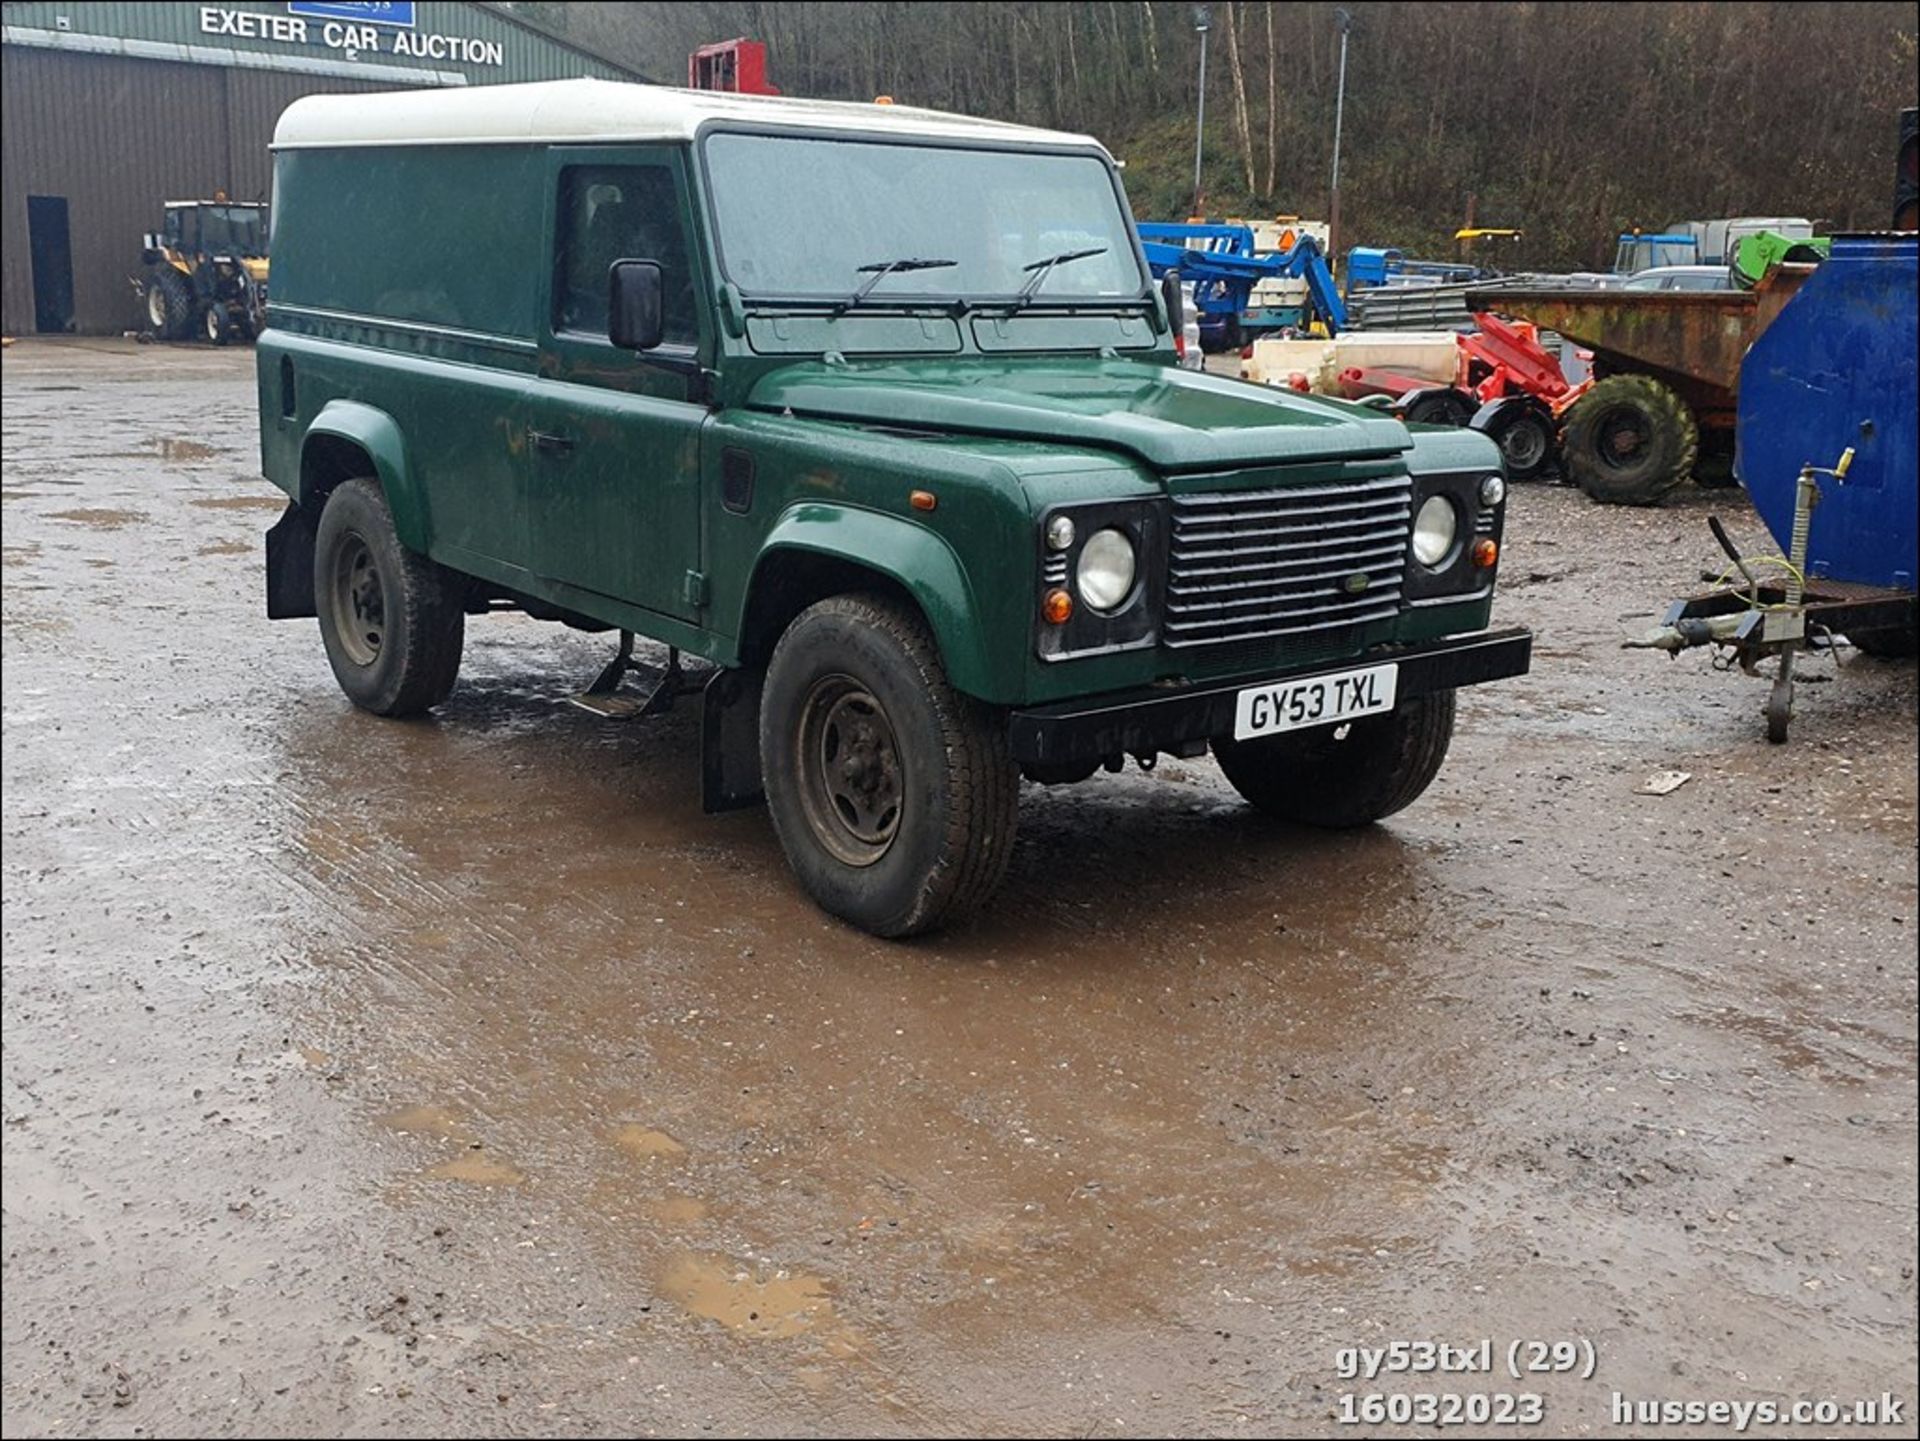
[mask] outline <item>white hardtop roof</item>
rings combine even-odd
[[[533,143],[676,142],[691,140],[704,123],[719,121],[804,130],[828,130],[989,143],[1066,145],[1101,148],[1091,137],[896,105],[838,102],[701,91],[585,78],[551,82],[306,97],[294,102],[282,114],[275,129],[274,148]]]

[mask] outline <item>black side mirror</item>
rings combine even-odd
[[[650,350],[661,344],[663,337],[663,283],[661,267],[656,261],[623,259],[614,262],[609,271],[609,340],[617,347],[638,351]]]
[[[1161,293],[1171,333],[1177,337],[1183,334],[1185,320],[1184,301],[1181,278],[1177,271],[1170,271],[1162,278]]]

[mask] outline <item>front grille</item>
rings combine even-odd
[[[1399,614],[1411,525],[1412,478],[1402,475],[1360,481],[1173,497],[1172,530],[1163,641],[1171,647],[1196,647],[1357,627]],[[1364,573],[1367,585],[1356,592],[1354,578]]]

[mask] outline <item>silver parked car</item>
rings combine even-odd
[[[1676,265],[1648,268],[1627,279],[1618,287],[1625,290],[1706,291],[1733,289],[1732,272],[1726,265]]]

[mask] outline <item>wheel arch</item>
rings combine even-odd
[[[1555,421],[1552,410],[1545,402],[1533,395],[1516,395],[1496,398],[1481,405],[1470,419],[1468,428],[1486,433],[1492,425],[1510,415],[1526,411],[1535,412],[1551,424]]]
[[[362,402],[333,399],[322,408],[302,440],[298,504],[317,513],[332,489],[345,480],[369,473],[379,479],[401,543],[411,550],[425,555],[429,539],[428,518],[423,498],[409,468],[404,436],[397,422],[388,414]]]
[[[809,606],[833,595],[865,590],[888,594],[911,604],[927,624],[950,682],[960,691],[981,697],[991,689],[984,634],[985,623],[960,560],[940,536],[908,521],[876,512],[826,503],[803,503],[788,510],[774,526],[762,547],[744,595],[736,631],[742,664],[762,666],[788,623]]]

